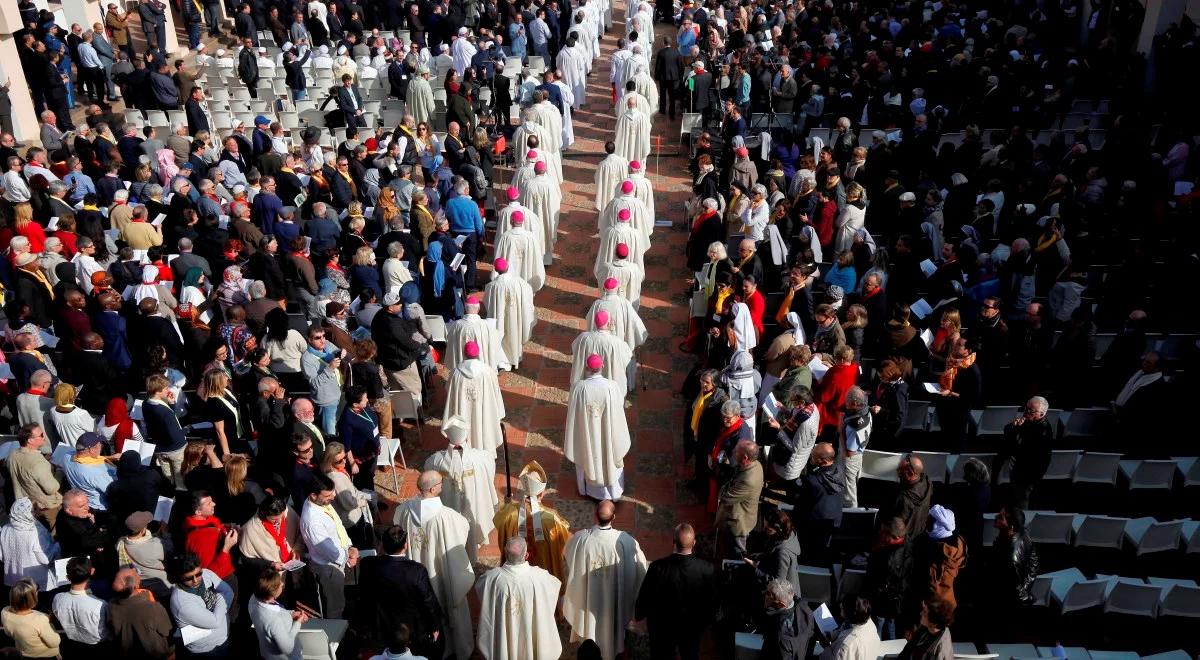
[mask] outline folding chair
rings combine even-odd
[[[1158,616],[1173,616],[1193,618],[1200,618],[1200,588],[1194,580],[1159,578],[1152,577],[1147,579],[1150,584],[1161,587],[1163,591],[1159,604]]]
[[[1084,483],[1116,486],[1119,463],[1122,455],[1113,453],[1106,453],[1084,452],[1080,457],[1075,467],[1072,483],[1077,484]]]
[[[1178,520],[1161,523],[1151,517],[1144,517],[1130,520],[1124,529],[1124,537],[1136,550],[1137,555],[1157,552],[1178,550],[1185,520]]]
[[[1088,649],[1092,660],[1140,660],[1140,656],[1136,652],[1122,651],[1115,651],[1093,650]]]
[[[446,341],[446,325],[444,319],[439,315],[425,315],[425,326],[429,329],[431,336],[431,341],[444,344]]]
[[[394,418],[403,420],[408,419],[415,419],[418,424],[418,433],[423,426],[423,416],[420,399],[416,393],[406,390],[390,390],[389,393],[391,397],[393,408],[392,414]]]
[[[990,643],[985,645],[988,652],[996,654],[997,660],[1011,660],[1015,658],[1036,658],[1038,655],[1035,647],[1031,644],[996,644]]]
[[[924,401],[916,401],[909,399],[908,406],[905,422],[902,428],[905,431],[917,431],[924,432],[928,431],[930,406],[928,402]]]
[[[981,461],[990,469],[995,457],[995,453],[970,453],[968,454],[951,455],[948,459],[949,479],[949,484],[961,483],[965,481],[964,474],[964,467],[970,458],[975,458]]]
[[[800,597],[808,603],[824,603],[833,602],[834,591],[833,586],[833,574],[829,568],[802,565],[798,567],[799,575]]]
[[[898,477],[896,472],[903,455],[898,453],[876,451],[868,449],[863,452],[862,461],[862,471],[861,478],[865,478],[885,481],[898,482]]]
[[[304,623],[298,634],[297,639],[301,646],[303,660],[335,660],[338,647],[348,628],[348,621],[340,619],[311,619]]]
[[[1003,436],[1005,426],[1009,424],[1020,414],[1020,410],[1012,406],[988,406],[983,411],[978,423],[978,429],[977,436],[983,438],[994,438]]]
[[[377,459],[377,467],[382,468],[389,468],[393,475],[394,491],[399,495],[400,482],[398,476],[399,472],[396,467],[395,462],[395,458],[398,452],[402,467],[407,471],[407,466],[400,438],[392,438],[380,437],[380,453]]]
[[[1059,513],[1048,511],[1038,511],[1031,520],[1027,520],[1027,527],[1031,537],[1035,543],[1046,545],[1070,545],[1072,539],[1074,514],[1068,513]],[[1036,512],[1027,512],[1027,516],[1031,513]]]
[[[1200,522],[1192,521],[1188,521],[1183,524],[1182,531],[1186,554],[1200,553]]]
[[[1058,605],[1060,614],[1066,614],[1073,611],[1083,610],[1102,605],[1105,601],[1107,586],[1111,580],[1102,578],[1088,580],[1076,569],[1066,569],[1061,576],[1057,576],[1053,579],[1049,592],[1051,601]]]
[[[1178,467],[1177,461],[1171,460],[1123,460],[1118,463],[1119,472],[1123,480],[1127,480],[1129,490],[1170,490],[1174,482],[1174,477]]]
[[[924,472],[932,482],[943,483],[947,482],[948,464],[950,454],[943,452],[934,452],[912,451],[911,455],[921,458],[924,464]]]
[[[1053,450],[1050,463],[1045,475],[1043,477],[1043,481],[1069,481],[1072,477],[1074,473],[1076,464],[1082,451],[1076,450]]]
[[[1162,587],[1148,584],[1141,579],[1115,576],[1097,575],[1097,579],[1109,579],[1110,581],[1105,590],[1105,599],[1104,612],[1156,618],[1162,593]]]
[[[1098,515],[1077,515],[1072,524],[1075,535],[1073,543],[1074,547],[1089,547],[1121,550],[1123,542],[1125,526],[1130,522],[1128,518],[1113,517]]]
[[[1177,650],[1150,655],[1146,655],[1140,656],[1141,660],[1195,660],[1192,656],[1182,649],[1177,649]]]
[[[1080,647],[1064,647],[1062,651],[1065,651],[1067,660],[1090,660],[1091,657],[1086,648]],[[1047,647],[1039,646],[1037,649],[1039,657],[1048,658],[1054,657],[1055,647]]]

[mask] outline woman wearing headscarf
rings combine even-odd
[[[109,445],[114,448],[114,452],[118,454],[122,453],[125,441],[130,440],[142,441],[143,439],[138,426],[132,421],[124,397],[114,397],[108,402],[103,416],[96,422],[96,432],[101,434]]]
[[[210,335],[210,323],[212,319],[211,307],[216,301],[216,296],[208,294],[206,290],[207,279],[200,267],[193,267],[187,271],[180,285],[179,304],[175,311],[177,318],[181,320],[180,328],[184,336],[184,341],[188,348],[194,351],[206,343]]]
[[[225,268],[222,275],[222,282],[217,291],[218,301],[223,317],[231,306],[248,304],[249,300],[244,283],[243,273],[239,266],[232,265]]]
[[[952,612],[956,604],[955,580],[967,561],[967,548],[964,538],[956,532],[955,513],[941,505],[935,505],[930,508],[926,526],[927,534],[922,534],[914,540],[913,557],[913,569],[914,583],[910,589],[909,606],[901,610],[914,614],[921,613],[921,603],[931,598],[947,601]],[[917,622],[908,621],[910,627]]]
[[[775,384],[779,382],[788,370],[790,361],[789,354],[792,347],[806,345],[804,331],[797,312],[788,312],[785,317],[786,324],[791,330],[783,332],[774,339],[768,347],[764,356],[765,366],[762,386],[760,390],[760,400],[765,399],[766,393],[771,392]]]
[[[867,203],[865,189],[857,183],[851,183],[846,188],[846,204],[841,210],[836,221],[836,231],[834,239],[834,251],[838,253],[852,249],[854,238],[860,228],[864,228]]]
[[[420,290],[414,282],[408,282],[400,288],[401,312],[401,317],[407,321],[415,323],[417,329],[413,337],[414,341],[423,342],[426,346],[419,359],[420,369],[423,375],[430,373],[436,369],[432,351],[429,347],[432,341],[432,334],[425,322],[425,311],[420,302]]]
[[[461,316],[461,304],[456,293],[462,286],[461,277],[456,271],[450,268],[443,258],[443,247],[440,241],[432,241],[429,246],[425,257],[422,261],[421,298],[423,305],[428,313],[442,315],[448,322]]]
[[[60,555],[59,545],[53,541],[48,530],[34,518],[32,501],[28,498],[22,497],[15,501],[10,510],[8,523],[0,529],[0,559],[4,566],[4,584],[10,588],[23,578],[30,578],[39,589],[48,591],[56,587],[56,581],[49,568]]]

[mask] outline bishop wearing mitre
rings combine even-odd
[[[645,161],[651,150],[651,129],[649,115],[637,109],[637,104],[634,98],[626,98],[625,103],[625,109],[620,115],[617,121],[615,136],[616,153],[629,160]]]
[[[478,632],[478,648],[485,659],[492,660],[557,660],[563,650],[555,619],[555,613],[562,582],[547,571],[528,562],[528,544],[525,538],[515,535],[503,545],[503,565],[484,574],[476,586],[481,605]]]
[[[610,278],[618,280],[618,294],[629,301],[636,310],[640,305],[640,294],[644,276],[644,272],[628,259],[630,252],[629,247],[622,243],[615,246],[615,259],[608,264],[603,278],[598,279],[600,284]]]
[[[501,422],[506,414],[495,368],[480,360],[480,345],[474,341],[467,341],[463,348],[464,360],[450,372],[443,420],[457,415],[464,419],[468,427],[469,446],[488,452],[493,457],[502,440]]]
[[[600,355],[592,354],[586,360],[586,377],[573,384],[569,392],[566,426],[563,442],[564,456],[575,464],[578,493],[592,498],[619,500],[623,492],[623,461],[631,446],[631,442],[624,407],[624,396],[620,386],[603,375],[604,361]]]
[[[536,237],[524,227],[525,216],[522,211],[517,211],[510,215],[510,228],[497,239],[495,245],[495,256],[505,258],[508,262],[512,271],[517,275],[528,282],[535,293],[544,285],[546,275],[541,246],[542,237]]]
[[[629,162],[621,156],[615,153],[616,149],[615,143],[611,140],[606,142],[604,147],[607,155],[598,165],[594,178],[596,189],[595,209],[599,211],[604,209],[615,194],[617,187],[624,179]]]
[[[494,524],[497,531],[499,544],[504,548],[509,538],[524,537],[527,542],[530,563],[545,569],[560,580],[564,579],[563,551],[570,536],[569,523],[553,509],[541,503],[547,484],[547,474],[537,461],[531,461],[521,471],[518,480],[523,494],[518,501],[509,500],[501,504],[494,517]]]
[[[537,319],[533,299],[534,295],[529,283],[509,270],[508,261],[503,258],[497,258],[493,265],[493,271],[499,275],[485,285],[484,301],[487,317],[495,320],[501,335],[501,346],[514,368],[518,367],[523,355],[524,345],[530,338]]]
[[[444,505],[440,498],[445,480],[440,472],[424,471],[418,478],[419,496],[401,503],[396,510],[393,523],[404,528],[409,539],[409,557],[426,567],[436,596],[443,611],[447,656],[454,654],[459,658],[469,658],[475,644],[467,596],[475,580],[473,567],[466,550],[470,533],[470,524],[463,515]]]
[[[497,327],[480,316],[481,298],[475,294],[467,297],[464,306],[464,315],[449,325],[446,331],[446,349],[444,363],[448,370],[453,370],[464,360],[463,349],[467,342],[474,341],[480,348],[479,360],[497,369],[511,366],[501,345],[501,334]]]
[[[635,350],[647,340],[648,333],[644,324],[630,302],[619,293],[619,282],[614,278],[609,278],[604,281],[602,296],[590,307],[587,317],[591,328],[596,329],[596,316],[599,311],[604,311],[608,313],[612,332],[626,341],[631,350]]]
[[[612,660],[624,650],[625,631],[634,614],[636,598],[648,569],[648,563],[637,541],[631,534],[612,528],[617,512],[613,502],[605,500],[596,505],[596,525],[576,534],[566,546],[567,577],[563,602],[563,614],[572,629],[572,640],[592,639],[598,645],[604,660]]]
[[[469,431],[468,423],[461,417],[455,416],[444,420],[441,431],[449,443],[446,449],[432,453],[427,459],[423,467],[424,471],[434,471],[443,475],[443,484],[440,497],[443,504],[463,515],[471,525],[466,550],[473,564],[477,559],[479,546],[487,544],[491,532],[494,528],[493,520],[498,501],[495,485],[496,458],[489,452],[467,446]]]
[[[622,339],[616,336],[608,329],[609,319],[607,312],[601,311],[596,314],[595,329],[581,332],[572,343],[573,362],[570,383],[573,385],[587,376],[586,362],[591,355],[599,355],[603,361],[602,375],[617,384],[621,389],[622,397],[634,386],[629,377],[632,371],[629,367],[633,357],[632,351]]]

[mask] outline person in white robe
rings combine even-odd
[[[598,281],[607,269],[608,264],[615,258],[615,250],[617,245],[623,243],[629,247],[630,254],[629,258],[636,266],[644,271],[644,255],[649,246],[648,241],[644,233],[630,224],[631,214],[628,208],[618,210],[615,224],[606,228],[600,235],[600,241],[593,271],[594,276]]]
[[[580,0],[572,19],[571,30],[580,32],[580,44],[584,47],[590,61],[593,61],[600,56],[601,52],[599,45],[599,23],[594,4],[588,4],[586,0]]]
[[[535,174],[534,168],[539,159],[537,150],[530,149],[525,152],[525,159],[523,163],[519,163],[513,175],[511,186],[523,192],[528,182],[532,180]]]
[[[600,163],[596,171],[594,178],[596,189],[596,196],[595,207],[597,211],[603,210],[615,195],[618,187],[623,182],[629,164],[628,160],[615,153],[616,147],[614,142],[610,140],[605,143],[606,156]]]
[[[501,333],[495,325],[480,316],[481,298],[475,294],[467,297],[464,306],[464,315],[449,325],[446,331],[446,347],[444,362],[448,370],[452,371],[464,360],[463,349],[467,342],[474,341],[480,348],[479,360],[497,369],[503,369],[511,366],[501,344]]]
[[[502,258],[494,260],[493,270],[500,274],[486,284],[484,301],[487,317],[496,320],[496,324],[501,334],[501,346],[514,368],[518,367],[523,355],[524,345],[530,338],[537,319],[533,302],[534,294],[528,282],[509,270],[507,261]]]
[[[623,92],[623,73],[625,64],[632,55],[629,42],[625,37],[618,39],[618,49],[614,51],[610,57],[610,78],[609,82],[613,92],[613,97],[619,101],[619,99]]]
[[[474,56],[478,53],[478,49],[472,41],[471,31],[465,27],[460,27],[458,31],[457,38],[453,40],[452,46],[453,60],[453,67],[457,74],[461,77],[466,69],[471,66],[471,62]]]
[[[450,54],[450,48],[448,44],[442,43],[440,47],[439,55],[433,58],[430,68],[433,80],[440,84],[445,78],[448,71],[454,68],[454,59]]]
[[[534,102],[531,108],[535,114],[535,121],[547,129],[547,138],[558,138],[557,140],[549,139],[543,143],[543,150],[556,154],[561,154],[562,116],[558,109],[549,100],[549,96],[545,91],[538,89],[534,95]],[[548,83],[553,76],[552,72],[547,71],[544,75],[544,82]]]
[[[497,447],[502,443],[503,432],[500,425],[506,414],[495,368],[479,359],[481,351],[478,342],[468,341],[463,346],[464,359],[449,374],[443,420],[456,415],[465,419],[469,429],[470,447],[489,452],[494,458]]]
[[[648,70],[642,70],[637,73],[632,80],[634,84],[634,91],[646,99],[649,107],[648,113],[652,115],[656,113],[659,107],[659,94],[657,85],[651,76]]]
[[[524,537],[516,536],[508,540],[503,549],[503,565],[485,573],[475,587],[481,604],[476,646],[486,660],[557,660],[563,652],[555,617],[561,584],[560,580],[544,569],[528,564],[528,543]]]
[[[552,259],[556,242],[562,191],[559,184],[550,177],[545,162],[540,160],[534,166],[534,177],[519,188],[521,204],[529,208],[541,218],[546,258]]]
[[[573,110],[578,111],[584,106],[586,95],[586,78],[590,70],[590,62],[574,38],[568,37],[566,44],[559,52],[555,63],[564,83],[571,88],[574,101]]]
[[[510,217],[511,227],[500,236],[495,245],[495,257],[506,259],[511,270],[529,283],[535,293],[541,289],[545,281],[544,253],[540,250],[540,240],[524,228],[524,213],[516,210]],[[493,273],[493,278],[498,274]]]
[[[406,109],[414,118],[417,123],[425,122],[431,123],[435,107],[435,103],[430,82],[430,72],[428,68],[421,67],[415,76],[410,79],[406,94]]]
[[[508,200],[508,204],[498,210],[495,237],[496,244],[512,226],[512,215],[518,211],[523,214],[525,229],[533,235],[535,240],[538,244],[538,250],[545,256],[545,234],[540,217],[530,209],[522,205],[519,200],[520,194],[519,189],[514,185],[510,185],[507,189],[505,195]]]
[[[634,616],[636,599],[648,569],[649,564],[636,539],[630,534],[611,527],[616,515],[614,502],[602,501],[596,505],[596,525],[573,535],[566,548],[566,564],[568,573],[563,601],[563,614],[572,629],[572,641],[587,639],[595,641],[604,660],[613,660],[625,650],[626,628]]]
[[[628,83],[634,79],[637,75],[643,72],[649,73],[650,69],[650,64],[642,44],[634,42],[630,46],[631,53],[622,70],[622,77],[618,82],[620,89],[625,89]]]
[[[601,311],[607,312],[610,319],[610,328],[614,334],[624,339],[631,349],[635,350],[647,340],[648,333],[640,317],[629,301],[619,295],[618,288],[619,284],[616,279],[610,278],[605,280],[603,295],[593,303],[587,315],[589,326],[594,329],[596,314]]]
[[[631,446],[631,442],[624,407],[624,398],[621,386],[603,375],[604,359],[593,353],[586,358],[587,376],[571,386],[568,402],[566,426],[563,441],[564,456],[575,464],[577,486],[579,494],[596,499],[619,500],[624,490],[623,461]]]
[[[496,458],[488,452],[467,446],[469,431],[468,422],[458,415],[445,420],[442,426],[442,433],[447,439],[449,445],[446,449],[432,453],[427,459],[423,467],[423,471],[434,471],[443,475],[444,479],[440,497],[443,504],[464,516],[470,525],[470,531],[466,548],[468,556],[472,563],[477,561],[479,546],[487,544],[494,526],[493,521],[495,510],[499,502],[495,486]]]
[[[474,569],[466,551],[470,533],[470,523],[462,514],[444,505],[440,497],[444,487],[444,479],[441,473],[434,471],[423,471],[418,479],[419,496],[401,503],[396,510],[393,522],[405,529],[408,536],[408,556],[426,568],[436,596],[443,611],[443,632],[446,644],[445,657],[455,655],[459,658],[469,658],[474,649],[474,637],[471,624],[471,615],[467,597],[475,579]]]
[[[628,210],[630,216],[629,223],[634,229],[639,231],[646,237],[648,246],[650,237],[653,232],[652,220],[649,211],[636,195],[636,185],[632,179],[625,179],[619,185],[616,196],[612,198],[608,204],[598,217],[598,229],[602,234],[608,227],[615,226],[622,210]]]
[[[574,93],[573,88],[563,82],[561,72],[556,70],[554,73],[553,85],[559,90],[563,103],[563,110],[561,118],[562,122],[562,150],[569,149],[574,143],[573,121],[572,116],[575,105]]]
[[[602,288],[603,282],[610,278],[617,280],[618,284],[617,292],[624,298],[636,309],[640,307],[640,293],[644,277],[643,271],[628,260],[629,250],[628,246],[624,244],[618,244],[615,250],[616,259],[609,263],[604,279],[598,279],[598,286]]]
[[[548,128],[543,122],[541,110],[532,107],[522,110],[523,123],[514,134],[514,143],[520,147],[516,154],[524,154],[526,159],[530,151],[536,152],[538,160],[546,162],[550,176],[558,186],[563,183],[561,152],[561,130],[560,123]],[[518,156],[518,165],[523,165],[525,159]],[[557,114],[557,110],[550,106],[551,111]]]
[[[626,99],[626,109],[621,114],[617,121],[615,133],[616,152],[628,160],[634,160],[645,161],[651,150],[650,133],[651,129],[649,116],[636,108],[636,101],[632,99]]]
[[[641,94],[637,92],[636,87],[632,81],[623,88],[619,99],[616,106],[618,112],[632,99],[637,110],[648,116],[652,116],[658,109],[651,107],[648,100]]]
[[[587,376],[587,360],[592,355],[599,355],[603,361],[602,375],[619,385],[623,397],[633,386],[632,375],[633,353],[626,343],[609,330],[609,318],[607,312],[599,311],[595,320],[595,329],[581,332],[572,343],[572,359],[571,386]]]
[[[634,194],[643,204],[649,214],[650,222],[650,231],[653,232],[654,224],[656,216],[653,191],[650,181],[646,175],[644,162],[640,161],[631,161],[629,164],[629,172],[628,179],[634,182],[635,188]]]

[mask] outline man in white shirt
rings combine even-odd
[[[334,483],[323,474],[314,474],[310,494],[302,506],[300,530],[307,549],[308,567],[320,585],[322,617],[326,619],[341,618],[345,604],[345,570],[357,565],[359,557],[358,549],[353,547],[337,512],[331,505],[335,498]]]
[[[61,644],[68,657],[82,657],[88,647],[105,642],[111,638],[111,631],[108,621],[108,603],[92,595],[88,589],[88,584],[94,572],[90,557],[83,556],[69,559],[66,565],[66,578],[70,583],[70,590],[55,596],[52,606],[54,615],[62,627],[66,638]]]
[[[60,181],[59,177],[48,168],[47,155],[46,150],[38,147],[31,147],[27,154],[27,161],[24,174],[27,180],[32,180],[35,176],[40,175],[44,177],[48,183]]]
[[[11,204],[29,203],[31,194],[27,183],[22,174],[23,167],[21,158],[13,156],[8,159],[7,170],[0,181],[0,186],[4,188],[3,198]]]

